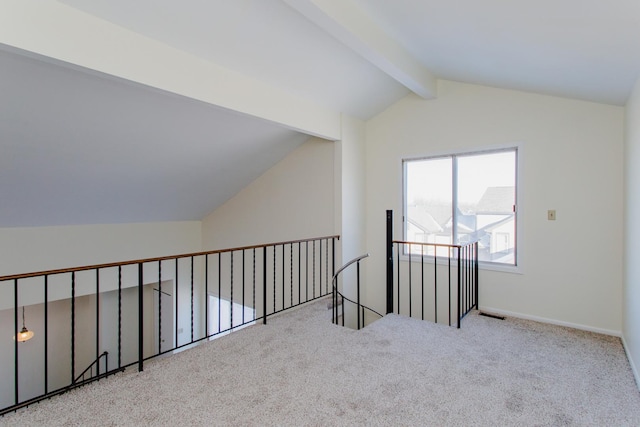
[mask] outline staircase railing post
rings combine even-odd
[[[392,228],[393,224],[393,210],[386,210],[386,260],[387,258],[386,267],[386,274],[387,306],[386,313],[393,313],[393,232]]]
[[[139,372],[143,371],[144,356],[143,345],[144,340],[143,331],[144,331],[143,322],[144,318],[143,313],[143,264],[139,262],[138,267],[138,370]]]

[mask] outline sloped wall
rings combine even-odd
[[[335,231],[334,216],[334,143],[316,138],[312,138],[220,207],[203,219],[202,224],[203,246],[204,250],[211,250],[274,242],[332,235]]]

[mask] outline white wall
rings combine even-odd
[[[636,379],[640,385],[640,377],[637,372],[640,367],[640,263],[638,263],[638,255],[640,251],[640,200],[640,141],[640,79],[639,79],[627,104],[626,117],[626,139],[624,155],[625,161],[625,201],[624,222],[625,232],[624,283],[623,312],[624,316],[623,327],[623,339]]]
[[[367,252],[366,239],[366,213],[365,209],[366,195],[366,155],[365,122],[358,120],[343,115],[342,124],[342,140],[336,143],[336,150],[339,155],[338,181],[339,185],[337,191],[339,198],[336,211],[337,222],[340,226],[341,244],[341,254],[338,258],[343,262],[337,262],[336,269],[352,259]],[[341,274],[339,286],[344,295],[355,301],[357,297],[356,282],[357,284],[356,266],[352,265]],[[345,306],[345,321],[349,327],[356,328],[356,321],[357,317],[356,306],[348,303]],[[362,274],[360,278],[361,294],[361,302],[365,305],[369,305],[365,297],[366,277]],[[370,261],[364,260],[362,266]]]
[[[440,81],[437,100],[425,100],[409,95],[367,123],[367,243],[375,259],[367,264],[369,285],[378,307],[384,308],[384,255],[385,209],[394,209],[394,237],[401,238],[402,192],[401,160],[405,158],[520,144],[521,169],[519,217],[522,226],[519,244],[521,274],[480,270],[480,305],[493,310],[615,334],[621,331],[622,272],[623,140],[623,108],[574,100],[445,81]],[[557,221],[546,220],[547,209],[557,209]]]
[[[342,140],[337,144],[341,154],[340,177],[341,188],[340,221],[342,243],[343,263],[366,252],[366,216],[365,212],[366,190],[366,167],[365,162],[366,156],[365,123],[359,120],[343,116],[342,127]]]
[[[333,235],[335,231],[334,216],[334,143],[316,138],[313,137],[223,205],[203,219],[203,249],[210,250]]]
[[[47,270],[140,259],[201,251],[201,223],[197,221],[179,222],[71,226],[16,228],[0,228],[0,276]],[[28,305],[42,302],[42,287],[25,281],[20,286],[20,298],[19,305]],[[0,286],[0,309],[13,307],[13,291],[11,283],[3,282]],[[78,273],[78,295],[93,292],[94,288],[83,289],[83,277],[91,274]],[[68,282],[67,278],[52,277],[51,299],[57,299],[55,283],[57,279]],[[88,277],[88,281],[93,282],[93,277]],[[63,296],[69,298],[68,292]]]
[[[201,251],[201,221],[177,222],[95,225],[43,227],[15,228],[0,228],[0,275],[6,275],[45,270],[139,259]]]

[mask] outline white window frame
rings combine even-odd
[[[522,249],[521,244],[522,212],[520,200],[521,184],[522,186],[520,172],[523,147],[520,143],[483,149],[448,152],[417,157],[402,158],[402,231],[403,239],[406,240],[407,232],[407,163],[414,161],[448,158],[453,158],[452,167],[452,218],[455,214],[457,203],[457,163],[454,158],[459,157],[515,151],[515,211],[514,264],[508,264],[489,261],[479,261],[479,268],[486,270],[501,271],[518,274],[522,274]],[[437,259],[438,264],[447,262],[447,258],[438,254]],[[417,262],[421,257],[417,253],[412,253],[412,259]],[[453,221],[453,235],[457,235],[457,222]],[[401,253],[401,258],[405,261],[409,260],[408,253]],[[423,257],[434,259],[430,254]]]

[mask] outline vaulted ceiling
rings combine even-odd
[[[311,136],[340,140],[340,114],[368,120],[412,91],[425,99],[437,98],[436,80],[440,78],[619,105],[624,105],[640,71],[640,3],[636,0],[581,0],[521,2],[458,0],[142,0],[131,2],[120,0],[0,0],[0,34],[0,227],[186,220],[202,219]]]

